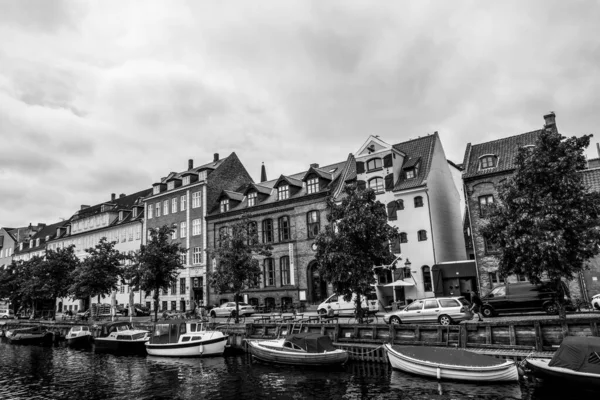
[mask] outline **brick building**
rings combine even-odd
[[[148,239],[150,230],[166,225],[170,226],[174,229],[172,239],[179,242],[188,251],[183,257],[184,270],[180,274],[176,284],[159,296],[161,302],[159,306],[161,310],[174,310],[183,312],[191,308],[191,302],[202,303],[206,301],[206,252],[207,245],[205,220],[207,204],[214,204],[222,190],[235,190],[253,181],[235,153],[223,159],[219,159],[219,155],[215,153],[213,161],[195,168],[192,159],[188,160],[188,169],[182,172],[171,172],[152,185],[152,193],[143,200],[146,212],[144,243]]]

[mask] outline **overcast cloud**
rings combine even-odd
[[[16,227],[39,222],[53,223],[71,216],[83,204],[96,204],[109,199],[111,193],[130,193],[147,188],[170,171],[185,171],[189,157],[198,165],[211,161],[216,151],[223,157],[235,151],[255,180],[259,180],[261,162],[265,162],[269,179],[305,170],[311,162],[326,164],[343,160],[373,134],[392,144],[438,131],[448,159],[461,164],[466,144],[482,142],[541,128],[545,112],[556,111],[558,127],[566,136],[600,132],[600,1],[592,1],[322,1],[134,1],[0,0],[0,226]],[[597,134],[586,154],[596,158]]]

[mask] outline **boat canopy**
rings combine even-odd
[[[111,333],[116,331],[120,331],[133,329],[131,324],[130,322],[122,321],[117,321],[119,322],[114,322],[108,323],[102,326],[101,330],[100,337],[105,337],[109,335]]]
[[[552,367],[560,367],[569,369],[580,372],[600,374],[600,337],[589,337],[567,336],[562,342],[559,348],[548,365]]]
[[[326,351],[333,351],[337,349],[333,345],[329,336],[315,333],[299,333],[291,335],[286,338],[286,342],[291,343],[301,348],[309,353],[322,353]]]

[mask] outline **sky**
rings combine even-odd
[[[559,131],[566,136],[596,134],[586,154],[591,158],[599,157],[595,146],[600,140],[600,1],[384,1],[320,0],[138,1],[0,0],[0,226],[13,227],[66,220],[84,204],[91,205],[110,200],[110,193],[133,193],[147,188],[171,171],[185,171],[191,158],[197,166],[235,152],[255,181],[260,181],[260,166],[264,161],[269,179],[306,170],[311,163],[328,164],[344,160],[374,134],[392,145],[438,131],[448,160],[461,164],[467,143],[480,143],[542,128],[544,114],[554,110]]]

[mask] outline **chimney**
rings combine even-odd
[[[555,133],[559,132],[557,130],[555,118],[556,117],[554,112],[550,112],[549,114],[545,115],[544,116],[545,124],[544,128],[552,130]]]
[[[83,210],[90,207],[89,205],[81,205],[80,208],[80,210]]]
[[[119,197],[119,198],[123,198],[127,195],[125,193],[121,193]]]
[[[193,159],[189,159],[188,162],[188,170],[194,169],[193,168]]]
[[[214,162],[218,161],[219,159],[219,153],[214,153]]]
[[[111,193],[111,201],[115,201],[116,197],[116,194],[115,193]]]
[[[598,157],[600,158],[600,143],[597,143],[596,145]]]
[[[319,168],[319,164],[317,163],[313,163],[309,165],[311,166],[309,167],[314,168]]]
[[[265,168],[264,163],[263,161],[261,168],[261,182],[263,182],[267,181],[266,169]]]

